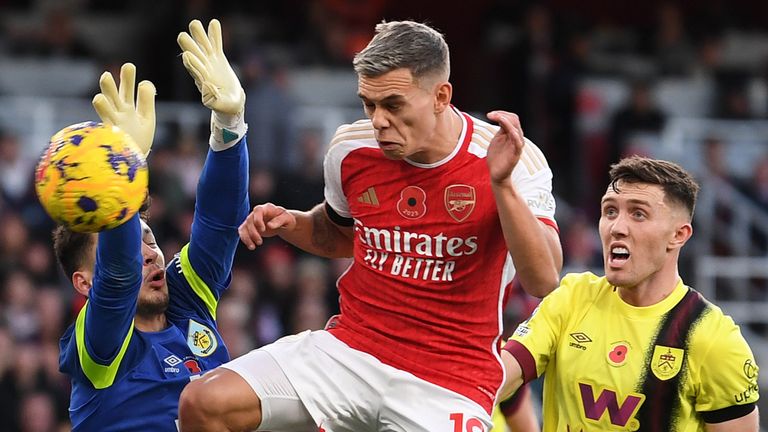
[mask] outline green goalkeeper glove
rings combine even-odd
[[[212,116],[210,146],[217,151],[231,147],[244,135],[247,129],[243,119],[245,100],[245,93],[237,76],[223,52],[220,21],[214,19],[209,22],[207,35],[200,20],[193,20],[189,25],[189,33],[181,32],[176,40],[182,50],[183,64],[193,78],[202,98],[202,103],[213,111]]]
[[[145,156],[149,154],[153,141],[156,123],[155,112],[155,100],[156,90],[154,85],[149,81],[142,81],[138,86],[138,94],[134,104],[134,93],[136,69],[132,63],[126,63],[121,66],[119,91],[111,72],[104,72],[101,76],[99,82],[101,93],[96,94],[92,101],[92,105],[104,124],[116,126],[129,134]]]

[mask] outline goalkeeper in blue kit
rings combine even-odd
[[[229,354],[216,327],[216,303],[230,282],[233,258],[239,240],[238,227],[249,212],[248,185],[248,157],[243,118],[244,92],[222,49],[220,23],[213,19],[206,32],[199,20],[190,23],[189,33],[181,33],[178,39],[184,64],[201,92],[203,104],[212,110],[210,148],[199,180],[190,242],[166,264],[149,225],[137,215],[117,228],[96,234],[73,233],[60,226],[53,234],[56,257],[77,291],[89,297],[74,324],[68,328],[60,342],[60,370],[71,377],[72,390],[69,410],[73,431],[176,431],[179,396],[184,386],[197,376],[229,360]],[[111,74],[103,73],[100,82],[101,93],[94,98],[93,105],[103,122],[117,126],[128,133],[146,155],[151,147],[155,130],[154,87],[148,80],[139,84],[134,104],[135,67],[126,63],[121,69],[119,90]]]

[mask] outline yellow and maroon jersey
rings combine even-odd
[[[469,397],[490,411],[503,377],[498,344],[502,329],[502,306],[515,269],[504,240],[485,158],[488,145],[498,127],[456,111],[463,123],[463,130],[452,153],[442,160],[429,164],[387,159],[379,148],[371,122],[364,120],[340,127],[325,158],[326,210],[336,224],[354,226],[354,262],[338,282],[341,316],[331,322],[328,330],[351,347],[371,354],[382,362]],[[543,155],[533,143],[527,141],[520,161],[512,173],[513,183],[535,216],[554,226],[555,203],[551,191],[552,174]]]
[[[679,282],[672,294],[654,306],[634,307],[624,302],[604,277],[583,273],[564,276],[560,287],[543,300],[536,312],[518,328],[506,347],[520,363],[526,382],[545,373],[544,400],[544,431],[658,431],[681,432],[704,431],[704,424],[720,422],[740,417],[752,411],[758,398],[757,376],[758,370],[752,352],[732,319],[698,293]]]

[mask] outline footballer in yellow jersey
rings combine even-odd
[[[564,277],[559,288],[545,298],[528,320],[520,325],[502,352],[506,375],[502,398],[521,384],[544,374],[543,432],[642,431],[685,432],[758,432],[758,369],[751,351],[733,320],[694,290],[684,285],[678,273],[679,252],[693,233],[692,218],[699,186],[688,172],[672,162],[632,156],[612,166],[609,185],[602,199],[599,229],[603,250],[605,277],[599,277],[591,273],[571,274]]]
[[[679,282],[672,293],[659,303],[645,307],[634,307],[624,302],[606,278],[584,273],[564,276],[560,287],[545,299],[530,320],[519,326],[507,348],[521,364],[526,381],[545,373],[544,396],[544,431],[670,431],[683,432],[703,430],[705,421],[714,423],[721,419],[746,414],[753,410],[757,398],[757,367],[750,349],[732,320],[698,293]]]

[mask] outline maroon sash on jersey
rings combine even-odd
[[[679,413],[681,389],[687,374],[687,350],[691,331],[700,319],[707,308],[708,304],[698,292],[689,287],[686,295],[666,315],[661,322],[658,333],[653,343],[648,348],[645,362],[646,366],[645,375],[641,379],[639,391],[647,397],[635,417],[639,422],[641,431],[664,432],[672,430],[673,422]],[[680,368],[673,377],[663,380],[656,376],[652,369],[654,367],[653,362],[665,361],[654,357],[654,350],[656,346],[676,348],[683,350],[682,358],[669,360],[675,362],[682,362]]]

